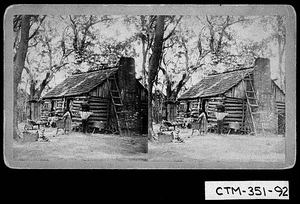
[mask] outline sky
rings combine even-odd
[[[258,42],[266,38],[270,35],[270,31],[266,31],[263,29],[261,24],[257,23],[258,21],[254,22],[251,26],[243,27],[239,24],[232,25],[231,28],[232,29],[236,32],[237,36],[237,42],[253,41],[257,41]],[[112,36],[112,34],[117,39],[123,40],[129,37],[133,34],[133,27],[131,31],[127,29],[126,28],[121,21],[120,19],[118,22],[104,31],[102,31],[104,35],[108,36]],[[191,27],[195,30],[193,31],[199,32],[202,28],[199,23],[200,22],[196,19],[192,18],[187,20],[186,21],[185,23],[187,27]],[[276,78],[278,74],[277,72],[278,62],[278,57],[276,56],[271,58],[270,59],[271,66],[272,72],[272,78]],[[137,75],[141,74],[142,61],[142,57],[141,56],[135,59],[136,63],[136,67]],[[136,48],[141,54],[141,46],[137,46]],[[247,17],[250,18],[258,18],[258,16],[250,16],[252,17]],[[276,48],[273,44],[272,49],[276,51]],[[193,77],[197,79],[198,76]]]
[[[104,27],[100,23],[93,26],[93,29],[97,30],[101,35],[107,37],[111,37],[117,40],[123,41],[133,35],[134,32],[137,32],[133,26],[126,27],[122,22],[121,16],[113,16],[119,18],[114,24],[108,27]],[[229,28],[232,29],[236,32],[236,40],[239,42],[261,41],[261,39],[264,39],[270,35],[270,31],[265,31],[259,23],[254,23],[250,26],[245,28],[238,24],[233,25]],[[194,18],[190,18],[185,20],[184,25],[192,28],[196,33],[199,32],[202,27],[198,20]],[[69,74],[66,70],[62,70],[59,74],[56,75],[49,85],[52,87],[56,85],[65,79]],[[270,57],[271,65],[272,78],[278,77],[277,69],[278,65],[278,56]],[[139,57],[135,58],[136,68],[137,77],[141,76],[142,58],[141,54]],[[190,86],[196,83],[203,77],[201,72],[193,75],[191,80],[188,85]],[[61,30],[64,26],[58,22],[60,21],[56,21],[51,23],[55,26],[57,30]],[[136,43],[135,48],[139,54],[142,53],[141,45],[137,45]],[[276,50],[275,44],[272,49]],[[24,78],[25,77],[23,73]]]
[[[264,30],[261,24],[259,24],[257,20],[251,25],[246,27],[244,27],[239,24],[235,24],[230,27],[230,29],[234,30],[236,33],[236,41],[239,42],[252,42],[250,41],[258,42],[262,40],[263,39],[265,39],[270,35],[271,31],[269,30]],[[274,57],[270,57],[271,76],[272,80],[279,77],[278,68],[278,64],[277,47],[273,44],[268,45],[270,46],[275,55]],[[202,76],[201,73],[199,73],[192,76],[192,81],[191,85],[193,85],[197,83]],[[247,17],[250,18],[258,18],[258,16],[250,16],[252,17]],[[220,67],[220,70],[225,69],[222,67]]]

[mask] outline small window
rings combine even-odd
[[[50,104],[47,102],[46,101],[43,105],[43,109],[47,109],[46,110],[50,109]]]
[[[57,105],[57,107],[62,107],[62,104],[64,103],[58,102]]]
[[[198,107],[198,103],[193,103],[192,105],[192,109],[197,109]]]
[[[186,104],[180,104],[179,106],[179,110],[182,111],[184,111],[185,105]]]

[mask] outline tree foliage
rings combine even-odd
[[[142,76],[142,84],[150,89],[149,84],[167,95],[166,100],[176,100],[179,94],[188,87],[193,76],[200,73],[204,75],[218,71],[219,67],[225,67],[222,71],[251,66],[257,57],[278,57],[278,69],[281,76],[282,85],[284,82],[284,68],[286,37],[285,16],[229,16],[214,15],[206,16],[155,16],[151,15],[125,16],[66,15],[60,16],[30,15],[32,16],[15,15],[13,19],[13,27],[14,33],[13,40],[14,68],[16,72],[15,83],[23,85],[18,93],[26,92],[30,95],[22,94],[22,96],[30,98],[39,98],[46,91],[52,88],[52,83],[58,74],[64,72],[69,74],[76,70],[81,71],[87,67],[91,71],[107,66],[116,65],[121,56],[141,58]],[[238,35],[239,29],[243,30],[255,25],[261,26],[262,30],[269,33],[269,35],[256,41],[252,39],[240,40]],[[119,26],[116,35],[103,35],[104,31],[114,26]],[[157,32],[158,19],[160,19],[159,26],[163,25],[161,33],[163,33],[159,43],[161,50],[157,48],[158,30]],[[117,34],[122,36],[123,28],[132,34],[125,38],[117,38]]]
[[[143,15],[139,15],[141,16],[125,16],[124,20],[123,21],[128,28],[132,26],[135,31],[133,35],[139,46],[140,45],[142,45],[142,54],[141,52],[142,58],[142,84],[147,88],[147,84],[148,72],[146,68],[151,50],[154,38],[154,34],[156,17],[151,15],[149,16]]]
[[[285,33],[284,24],[281,17],[270,16],[266,17],[255,16],[251,17],[237,16],[185,16],[179,24],[171,37],[164,44],[164,52],[160,69],[162,74],[159,79],[163,81],[163,86],[168,100],[176,100],[179,93],[186,89],[185,86],[195,72],[204,74],[217,72],[221,67],[223,71],[243,68],[252,66],[257,57],[265,57],[269,58],[275,56],[272,47],[274,39],[281,38],[281,51],[285,44]],[[270,33],[268,36],[259,40],[246,40],[240,41],[237,35],[238,29],[246,29],[254,25],[258,25],[264,27],[265,31]],[[196,17],[198,24],[194,22]]]

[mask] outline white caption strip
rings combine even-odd
[[[205,200],[226,200],[247,199],[289,199],[289,185],[288,181],[206,181],[205,184]]]

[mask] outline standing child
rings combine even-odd
[[[201,110],[200,109],[200,114],[198,118],[198,119],[200,123],[200,134],[203,133],[205,133],[206,135],[207,131],[207,117],[205,112]]]
[[[220,134],[224,133],[223,132],[223,124],[224,124],[223,120],[226,116],[227,115],[229,114],[227,113],[226,113],[224,104],[222,103],[221,103],[217,105],[216,108],[215,117],[216,115],[218,130],[217,128],[217,133]]]
[[[83,111],[80,111],[81,118],[82,120],[82,129],[83,133],[87,133],[86,132],[88,128],[88,118],[92,113],[93,112],[89,112],[90,108],[89,104],[88,104],[87,100],[84,100],[84,101],[81,106],[81,110]]]
[[[72,129],[72,116],[70,110],[66,109],[65,108],[65,112],[63,116],[63,120],[65,121],[65,127],[64,132],[68,131],[69,133]]]

